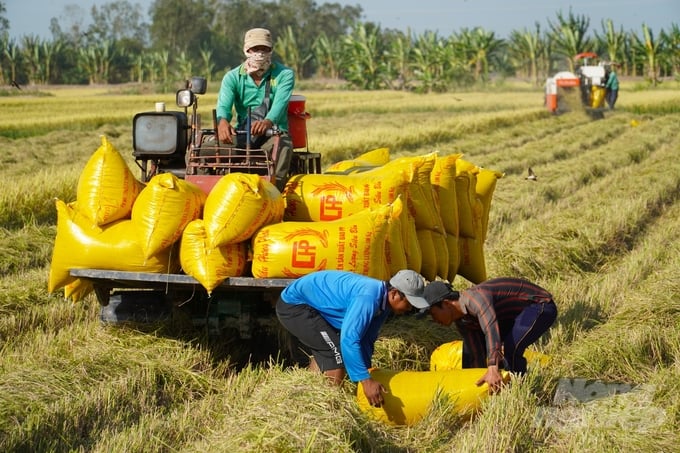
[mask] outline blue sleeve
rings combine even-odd
[[[358,295],[351,302],[343,322],[340,339],[342,355],[347,373],[351,381],[358,382],[370,377],[368,369],[371,365],[370,361],[373,349],[373,343],[377,337],[377,332],[373,332],[381,327],[372,321],[378,309],[378,304],[373,297],[366,295]],[[366,346],[370,342],[370,348],[367,352]]]
[[[365,353],[369,359],[369,363],[374,351],[374,345],[378,338],[380,329],[386,318],[388,313],[384,312],[378,319],[374,318],[369,329],[364,337],[364,349]]]
[[[391,311],[392,310],[385,310],[381,315],[374,317],[369,328],[369,329],[362,342],[362,351],[364,355],[365,361],[369,366],[372,366],[372,358],[374,351],[375,343],[377,340],[381,328]]]

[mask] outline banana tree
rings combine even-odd
[[[545,44],[541,37],[540,25],[536,22],[534,31],[528,31],[526,28],[521,31],[512,31],[509,37],[508,52],[516,68],[525,70],[528,78],[533,79],[535,85],[539,86],[539,60],[542,49]]]
[[[410,30],[405,34],[400,34],[390,40],[386,54],[387,70],[390,76],[388,83],[391,88],[400,90],[407,87],[413,77],[411,68],[412,54],[412,43],[411,32]]]
[[[672,24],[669,31],[661,31],[661,39],[665,42],[666,50],[664,58],[672,74],[676,79],[680,78],[680,26],[677,24]]]
[[[659,82],[659,60],[665,49],[665,43],[661,40],[656,40],[652,31],[647,25],[643,23],[642,28],[642,37],[634,36],[635,46],[644,59],[645,76],[655,87]]]
[[[471,30],[464,28],[459,34],[455,35],[460,50],[465,54],[468,64],[473,71],[473,76],[475,81],[487,82],[488,78],[490,60],[492,60],[499,51],[503,49],[504,44],[503,40],[496,38],[494,32],[487,31],[480,27],[476,27]]]
[[[173,78],[177,80],[185,80],[190,79],[193,74],[193,65],[191,60],[185,51],[181,51],[175,58],[175,61],[173,67]]]
[[[200,53],[202,66],[201,69],[202,73],[206,75],[207,82],[210,82],[215,69],[215,65],[212,59],[213,54],[211,49],[200,48]]]
[[[444,75],[446,71],[446,66],[447,42],[441,38],[434,32],[427,31],[416,37],[413,52],[413,61],[412,65],[415,78],[418,82],[417,90],[423,92],[442,91],[444,87],[442,84]]]
[[[300,52],[300,47],[297,42],[296,38],[291,26],[288,24],[275,44],[275,48],[276,52],[286,65],[290,67],[294,71],[296,78],[300,79],[303,75],[303,68],[305,64],[312,56],[303,56]]]
[[[637,76],[637,50],[635,46],[635,42],[633,33],[626,33],[623,44],[623,53],[624,57],[622,74],[630,75],[634,77]]]
[[[31,35],[25,35],[22,39],[21,52],[23,65],[26,72],[28,84],[33,85],[40,83],[40,78],[43,71],[42,54],[41,56],[42,41],[37,36]]]
[[[337,79],[339,75],[339,70],[341,55],[341,49],[338,41],[330,40],[326,34],[322,33],[312,44],[312,50],[314,58],[316,61],[317,76],[322,77],[328,77],[332,79]]]
[[[166,50],[153,52],[150,62],[151,67],[149,68],[153,71],[154,77],[154,81],[157,81],[156,76],[161,84],[164,93],[168,92],[170,59],[170,53]]]
[[[625,34],[621,27],[618,32],[615,30],[612,19],[602,21],[602,36],[595,32],[596,39],[601,47],[606,49],[609,61],[623,61],[623,54],[625,38]]]
[[[8,75],[10,81],[17,81],[17,69],[20,62],[20,58],[21,52],[19,47],[14,40],[3,41],[3,52],[4,58],[3,63],[6,61],[9,67],[9,74],[3,74],[6,76]]]
[[[378,89],[384,87],[386,71],[383,56],[383,50],[380,44],[378,27],[368,27],[362,23],[355,26],[351,34],[343,37],[342,44],[343,61],[342,70],[345,79],[353,85],[362,89]]]
[[[52,69],[55,63],[55,59],[61,50],[63,46],[63,41],[43,41],[41,48],[41,52],[43,60],[43,71],[44,83],[51,83]]]
[[[466,57],[455,40],[454,36],[448,39],[439,37],[437,33],[428,31],[416,37],[413,52],[413,72],[417,85],[416,90],[422,92],[443,92],[455,86],[468,86],[474,82],[472,75],[468,69]]]
[[[90,84],[101,83],[108,83],[109,79],[110,64],[115,56],[116,52],[114,45],[109,40],[104,40],[98,44],[85,47],[79,48],[78,61],[79,66],[84,70],[87,75]]]
[[[585,15],[575,15],[570,11],[566,19],[560,11],[557,15],[557,23],[549,22],[555,52],[563,56],[567,63],[570,71],[574,71],[574,64],[573,57],[579,53],[594,50],[592,41],[586,36],[590,21]]]

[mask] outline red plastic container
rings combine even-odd
[[[288,113],[289,133],[292,140],[293,148],[305,148],[307,145],[307,139],[306,120],[312,116],[305,111],[305,104],[306,98],[301,95],[291,95],[288,106]]]

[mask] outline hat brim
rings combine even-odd
[[[424,309],[429,309],[430,305],[425,298],[416,296],[408,295],[406,295],[406,298],[409,303],[414,307],[421,310]]]
[[[249,50],[255,47],[262,46],[267,47],[271,49],[272,47],[272,43],[268,41],[264,40],[259,40],[255,39],[253,40],[248,42],[246,46],[246,50]]]

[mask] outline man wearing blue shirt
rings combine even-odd
[[[295,83],[293,70],[279,63],[272,62],[273,41],[269,30],[260,27],[246,31],[243,48],[246,59],[242,64],[226,73],[222,80],[217,100],[216,113],[218,124],[218,138],[220,142],[232,144],[237,129],[231,124],[233,109],[235,109],[238,130],[245,130],[249,106],[252,113],[251,134],[253,138],[251,145],[256,148],[261,148],[271,152],[273,148],[273,138],[266,138],[266,131],[276,126],[282,133],[276,158],[275,179],[276,186],[282,191],[287,179],[293,150],[292,141],[288,133],[288,105]]]
[[[401,270],[388,281],[383,281],[346,271],[328,270],[311,273],[299,278],[283,290],[276,306],[277,316],[282,324],[311,354],[310,368],[322,371],[335,385],[340,385],[346,373],[353,382],[360,382],[370,404],[377,406],[382,405],[385,389],[379,382],[372,379],[369,372],[375,342],[383,324],[390,313],[400,315],[409,312],[412,308],[421,309],[430,307],[423,297],[424,281],[420,274],[410,270]]]

